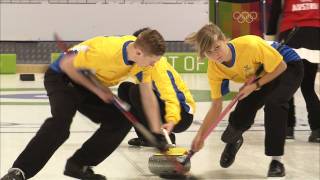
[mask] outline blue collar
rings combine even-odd
[[[133,65],[134,63],[128,59],[127,48],[127,46],[131,43],[135,41],[127,41],[123,44],[122,51],[123,59],[125,64],[128,65]]]
[[[235,61],[235,55],[236,57],[234,46],[230,43],[227,44],[231,51],[232,55],[231,64],[229,65],[223,64],[228,67],[232,67],[234,65]]]

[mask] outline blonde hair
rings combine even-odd
[[[135,42],[135,45],[141,48],[143,52],[147,54],[148,55],[153,55],[160,56],[164,55],[166,48],[165,40],[164,39],[160,33],[156,30],[150,29],[151,28],[147,28],[138,33],[138,34],[137,38]]]
[[[213,24],[214,23],[209,23],[204,26],[198,31],[194,33],[193,33],[186,37],[185,42],[193,46],[197,52],[200,59],[201,60],[205,58],[205,52],[212,48],[212,47],[218,39],[219,40],[226,40],[226,36],[224,34],[217,25]]]

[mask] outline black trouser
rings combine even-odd
[[[311,130],[320,129],[320,112],[319,114],[320,104],[319,98],[315,91],[315,79],[318,68],[318,64],[309,62],[308,60],[303,60],[304,68],[304,77],[301,84],[301,91],[305,100],[308,113],[308,119]],[[300,28],[293,37],[288,43],[289,46],[293,48],[299,48],[303,47],[312,50],[320,50],[320,45],[319,41],[320,35],[320,28],[310,27],[300,27]],[[289,110],[288,127],[294,127],[296,123],[294,104],[294,98],[289,102]],[[286,39],[290,31],[290,29],[280,34],[279,40]]]
[[[283,155],[284,151],[284,147],[287,121],[288,117],[288,102],[300,85],[303,75],[303,65],[301,61],[296,61],[294,62],[289,62],[287,65],[287,69],[278,77],[274,80],[262,86],[260,90],[255,91],[247,97],[240,101],[238,103],[234,111],[230,114],[229,121],[230,125],[235,129],[239,131],[245,131],[249,129],[254,122],[255,117],[258,110],[264,105],[264,116],[265,134],[265,154],[269,156],[278,156]],[[230,141],[225,143],[231,143]]]
[[[125,82],[121,83],[118,89],[118,96],[123,100],[127,102],[132,106],[131,111],[134,115],[138,117],[139,121],[146,127],[150,128],[144,112],[141,100],[140,95],[139,85],[129,82]],[[178,124],[177,123],[172,131],[178,133],[184,131],[188,128],[189,128],[192,123],[193,119],[193,115],[186,112],[185,111],[181,105],[181,119]],[[165,122],[164,115],[165,117],[165,103],[157,96],[156,96],[159,103],[159,105],[161,117],[162,122]],[[143,135],[136,128],[136,132],[138,136],[138,137],[143,138]]]
[[[131,125],[114,105],[105,103],[102,101],[95,95],[82,87],[71,82],[69,78],[66,75],[57,73],[50,69],[49,68],[45,75],[44,84],[48,94],[51,108],[52,117],[47,119],[46,120],[24,150],[14,162],[13,167],[22,169],[25,173],[27,178],[33,177],[36,173],[40,171],[53,154],[65,141],[69,137],[72,120],[77,110],[93,121],[100,124],[99,128],[75,153],[70,159],[80,165],[95,166],[102,162],[106,158],[116,149],[127,134],[131,127]]]

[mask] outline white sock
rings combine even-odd
[[[281,162],[282,156],[272,156],[272,160],[276,160],[280,162]]]

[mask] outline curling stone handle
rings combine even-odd
[[[162,128],[163,135],[164,135],[167,142],[170,146],[174,146],[174,144],[172,142],[166,129]]]

